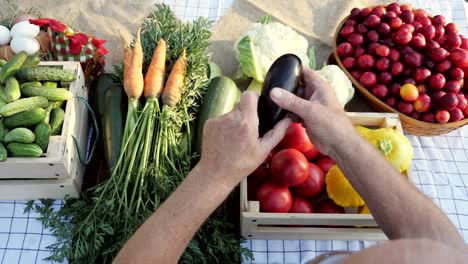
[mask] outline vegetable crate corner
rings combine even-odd
[[[73,94],[73,98],[65,102],[62,107],[64,110],[64,118],[61,132],[57,135],[51,135],[49,139],[49,144],[43,156],[35,158],[31,157],[18,158],[12,157],[3,162],[0,162],[0,200],[7,199],[21,199],[25,200],[43,198],[58,199],[62,199],[67,195],[73,197],[78,197],[81,188],[84,168],[81,164],[76,145],[78,146],[80,152],[85,155],[87,143],[88,129],[88,113],[86,107],[77,97],[81,97],[87,100],[87,89],[85,85],[85,79],[79,62],[41,62],[39,66],[44,66],[55,67],[73,72],[77,80],[67,83],[61,83],[63,88],[67,88]],[[75,145],[73,137],[76,139],[77,144]]]
[[[241,225],[241,232],[244,237],[248,239],[301,239],[324,240],[383,240],[387,238],[375,221],[371,214],[358,214],[358,208],[345,208],[345,214],[307,213],[268,213],[260,212],[260,206],[259,201],[251,200],[248,196],[247,177],[241,183],[240,189]],[[347,113],[354,125],[375,128],[381,127],[388,128],[392,128],[402,132],[402,127],[398,115],[391,113]],[[412,183],[411,172],[408,170],[402,173]]]

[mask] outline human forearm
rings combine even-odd
[[[125,245],[115,260],[115,263],[176,263],[194,234],[204,221],[228,195],[234,186],[230,182],[223,183],[211,180],[210,174],[217,173],[223,173],[218,171],[212,171],[198,164],[191,172],[186,179],[176,190],[146,222],[141,226],[130,240]]]
[[[463,245],[461,238],[451,222],[431,201],[414,187],[399,173],[393,167],[380,152],[360,136],[357,132],[350,128],[344,142],[335,145],[331,155],[336,161],[348,179],[365,201],[379,225],[390,238],[426,238]]]

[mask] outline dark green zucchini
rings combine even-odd
[[[105,91],[103,100],[104,112],[102,120],[103,142],[104,148],[104,152],[108,167],[112,172],[112,169],[117,163],[120,153],[123,135],[125,113],[126,101],[126,96],[122,85],[118,84],[113,84]]]
[[[98,77],[94,79],[91,85],[90,92],[90,102],[91,106],[95,112],[99,115],[99,119],[101,120],[103,116],[104,112],[104,95],[107,89],[113,84],[114,84],[113,75],[107,73],[103,73],[98,76]]]

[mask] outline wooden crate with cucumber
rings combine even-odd
[[[20,53],[6,63],[0,63],[0,161],[0,199],[28,199],[47,198],[62,199],[67,195],[77,197],[81,187],[84,168],[80,162],[77,146],[84,157],[86,151],[88,130],[88,113],[85,105],[77,97],[87,98],[87,90],[83,73],[79,62],[42,62],[38,65],[39,61],[33,57]],[[75,137],[77,144],[73,143]]]

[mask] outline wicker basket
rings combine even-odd
[[[401,113],[383,102],[371,93],[356,80],[344,66],[337,52],[337,42],[339,33],[344,23],[345,23],[349,16],[347,16],[338,26],[334,34],[333,49],[334,56],[338,65],[353,83],[360,93],[364,95],[373,109],[380,112],[390,112],[399,114],[404,131],[411,134],[423,136],[433,136],[448,133],[468,124],[468,118],[460,121],[445,123],[447,124],[432,123],[420,121]]]

